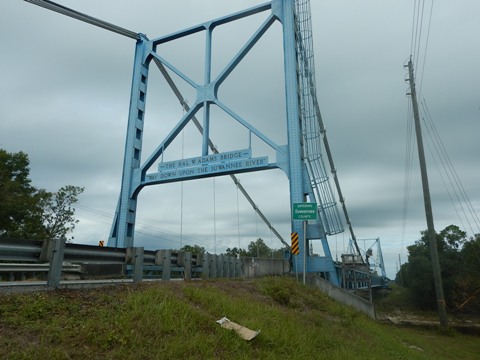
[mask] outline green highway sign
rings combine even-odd
[[[295,220],[303,220],[301,221],[313,220],[317,219],[317,203],[306,202],[304,203],[294,203],[292,209],[292,219]]]

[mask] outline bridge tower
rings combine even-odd
[[[309,0],[275,0],[164,36],[152,39],[139,34],[136,46],[120,196],[107,245],[115,247],[133,247],[138,194],[143,187],[171,182],[278,168],[283,169],[289,180],[291,205],[306,202],[317,203],[319,217],[307,223],[292,220],[292,231],[306,242],[300,241],[300,254],[295,256],[295,271],[322,272],[335,284],[340,285],[339,277],[335,269],[326,236],[342,231],[334,199],[328,181],[320,150],[323,130],[315,91],[313,52],[311,33]],[[221,101],[218,96],[221,85],[270,27],[276,21],[281,22],[283,37],[286,114],[287,124],[278,124],[287,127],[288,144],[278,144],[253,126]],[[175,74],[196,90],[196,99],[190,107],[184,103],[185,114],[152,153],[144,159],[142,149],[148,81],[152,63],[165,75],[168,71]],[[223,153],[212,150],[209,130],[211,110],[214,106],[224,111],[256,137],[275,151],[275,160],[266,156],[252,157],[251,147]],[[266,13],[266,18],[259,28],[215,78],[211,76],[212,62],[212,35],[215,29],[225,24],[259,13]],[[157,49],[159,45],[177,40],[197,33],[205,33],[205,69],[202,83],[197,83],[164,58]],[[196,122],[202,134],[202,145],[197,157],[172,161],[165,163],[159,160],[164,152],[190,121]],[[309,242],[316,239],[321,240],[325,256],[312,258],[308,252]],[[200,112],[203,117],[201,126],[196,117]]]

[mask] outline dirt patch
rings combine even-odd
[[[440,324],[439,319],[432,316],[423,316],[419,314],[414,314],[398,310],[387,314],[377,314],[377,320],[391,323],[400,326],[407,326],[423,328],[439,328]],[[468,319],[455,317],[450,315],[449,318],[449,327],[459,332],[469,334],[480,335],[480,322],[478,318],[470,318]]]

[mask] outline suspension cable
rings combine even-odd
[[[23,0],[30,3],[59,13],[73,18],[82,21],[105,29],[130,38],[137,40],[141,39],[140,34],[91,16],[66,7],[49,0]]]

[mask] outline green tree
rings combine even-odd
[[[257,242],[251,242],[249,246],[249,250],[248,251],[244,249],[235,247],[231,248],[227,248],[225,255],[235,257],[241,256],[256,257],[259,252],[261,257],[284,258],[285,251],[289,251],[289,249],[284,247],[280,249],[271,249],[267,246],[264,243],[259,245]],[[263,239],[258,239],[260,240],[263,242]]]
[[[241,254],[243,256],[260,257],[271,257],[272,255],[272,249],[269,248],[265,243],[263,239],[259,238],[255,241],[253,241],[248,245],[248,249],[245,255]]]
[[[34,236],[42,233],[41,212],[41,207],[39,203],[45,191],[40,191],[31,185],[31,181],[29,177],[30,172],[28,155],[22,152],[14,153],[10,153],[0,148],[0,236],[13,238]]]
[[[85,189],[81,187],[68,185],[63,187],[54,193],[45,193],[41,201],[42,213],[42,217],[46,238],[66,238],[68,241],[73,240],[74,237],[67,238],[66,234],[73,232],[75,225],[80,221],[74,218],[75,211],[74,204],[78,202],[78,197]]]
[[[439,233],[440,237],[443,241],[442,245],[443,245],[452,250],[458,250],[466,240],[466,232],[462,231],[458,226],[454,225],[449,225]]]
[[[474,312],[480,315],[480,234],[476,234],[464,243],[460,253],[462,268],[462,272],[461,276],[457,282],[455,290],[456,292],[456,300],[455,304],[457,309]]]
[[[77,202],[77,197],[83,192],[83,188],[69,185],[61,188],[58,192],[50,193],[43,189],[38,189],[31,185],[28,154],[21,152],[11,154],[0,148],[0,237],[9,238],[19,238],[44,239],[58,237],[66,237],[67,233],[72,232],[78,222],[74,217],[75,210],[72,205]]]
[[[244,249],[235,247],[233,248],[227,248],[226,251],[226,255],[229,256],[234,257],[245,256],[246,252]]]
[[[480,279],[480,234],[476,234],[475,236],[470,238],[469,241],[465,242],[461,250],[462,263],[465,263],[464,268],[466,272],[479,279]]]
[[[205,253],[205,248],[198,245],[192,245],[194,246],[188,245],[184,245],[180,250],[180,251],[185,252],[189,252],[193,254],[201,254]]]
[[[468,294],[474,293],[475,287],[480,285],[478,279],[480,274],[479,257],[471,254],[480,254],[480,240],[476,239],[467,240],[465,232],[455,225],[449,225],[436,235],[436,239],[446,304],[449,309],[456,309],[464,302]],[[397,277],[402,280],[402,284],[411,289],[414,303],[423,308],[436,308],[436,300],[428,239],[425,230],[420,240],[407,248],[409,253],[407,263],[403,264]]]
[[[276,258],[281,259],[285,258],[285,252],[289,253],[290,251],[290,249],[286,247],[282,247],[282,248],[274,250],[273,251],[273,258]]]

